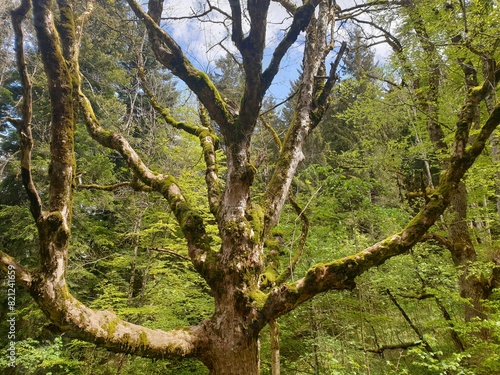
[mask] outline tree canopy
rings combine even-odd
[[[313,0],[298,2],[284,0],[203,2],[183,11],[162,0],[149,0],[145,5],[134,0],[23,0],[2,5],[1,13],[11,13],[12,27],[2,29],[0,180],[1,204],[0,268],[15,279],[15,305],[27,307],[22,319],[37,321],[41,334],[23,327],[25,338],[2,367],[23,372],[19,358],[34,358],[39,342],[32,337],[51,337],[50,351],[42,355],[45,371],[74,371],[83,360],[91,362],[90,349],[79,359],[67,354],[74,348],[98,347],[111,351],[119,373],[127,355],[158,360],[157,372],[180,371],[219,374],[280,374],[280,334],[282,339],[283,370],[298,374],[308,361],[314,373],[371,373],[370,356],[389,356],[372,373],[410,373],[482,374],[498,372],[498,288],[500,284],[498,152],[497,128],[500,121],[500,105],[497,99],[500,18],[496,2],[415,0],[347,3]],[[212,34],[202,53],[217,59],[203,63],[180,31],[198,28]],[[274,86],[298,50],[301,57],[285,100],[273,96]],[[337,353],[338,359],[324,354],[348,343],[364,357]],[[294,333],[306,337],[307,355],[294,347]],[[408,367],[403,369],[389,352],[408,355]],[[378,63],[376,47],[382,45],[391,52]],[[422,302],[439,323],[417,312]],[[146,362],[129,361],[131,371],[141,371]],[[405,325],[404,331],[383,318],[384,313]],[[261,352],[269,352],[271,360],[261,359]],[[384,329],[393,334],[378,339]]]

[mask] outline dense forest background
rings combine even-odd
[[[493,71],[500,56],[500,10],[495,0],[398,1],[383,2],[339,13],[335,31],[348,46],[340,65],[331,107],[305,144],[305,159],[292,183],[292,192],[278,224],[266,242],[268,267],[261,282],[274,285],[273,271],[288,271],[291,281],[300,278],[313,265],[351,255],[401,230],[433,193],[446,162],[466,89],[479,85]],[[355,289],[322,293],[277,320],[281,374],[449,374],[500,375],[500,158],[498,130],[464,179],[459,201],[446,211],[423,239],[406,254],[393,258],[357,277]],[[191,265],[181,230],[166,201],[157,194],[131,189],[133,175],[118,153],[93,143],[83,123],[78,123],[75,138],[77,172],[68,281],[72,294],[92,308],[112,311],[127,321],[165,330],[197,324],[213,314],[213,293]],[[199,103],[170,72],[158,64],[147,46],[144,29],[122,0],[98,0],[82,35],[80,57],[82,83],[104,128],[120,132],[151,167],[172,173],[215,235],[218,229],[206,205],[205,167],[197,138],[165,124],[145,90],[149,90],[177,119],[200,123]],[[108,351],[59,331],[20,287],[17,291],[17,369],[9,369],[7,357],[7,288],[2,284],[0,295],[0,372],[7,374],[208,374],[208,370],[197,360],[154,360]],[[14,37],[9,15],[17,2],[6,0],[0,4],[0,248],[28,267],[36,267],[38,239],[20,177],[19,137],[14,125],[23,93],[13,51]],[[268,94],[255,132],[252,152],[261,160],[251,192],[255,197],[262,193],[276,164],[279,143],[292,119],[297,82],[291,81],[286,100]],[[33,32],[28,24],[25,31],[27,62],[33,85],[33,177],[43,198],[46,193],[49,156],[50,103]],[[226,49],[206,70],[214,83],[227,100],[238,100],[243,89],[239,56]],[[276,337],[266,327],[260,334],[261,374],[271,374],[271,359]],[[497,85],[478,105],[470,138],[474,138],[496,102]],[[224,146],[218,151],[220,174],[224,176]],[[383,43],[390,52],[381,60],[375,51]],[[470,286],[482,290],[476,299],[463,291]],[[466,262],[457,255],[456,246],[468,248]]]

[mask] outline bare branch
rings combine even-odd
[[[338,79],[337,70],[341,60],[344,54],[347,50],[347,44],[344,40],[341,45],[339,52],[338,52],[334,62],[331,65],[330,72],[326,82],[323,87],[319,94],[317,94],[317,98],[314,105],[313,111],[314,115],[313,114],[314,121],[312,126],[313,128],[318,125],[324,114],[329,107],[330,100],[330,96],[335,84]]]
[[[21,152],[20,151],[19,149],[18,151],[16,151],[9,156],[5,158],[3,162],[0,165],[0,180],[2,179],[4,171],[9,162],[13,160],[14,156]]]
[[[190,261],[190,258],[172,250],[167,249],[163,248],[148,248],[148,250],[156,251],[157,252],[169,254],[184,260]]]
[[[160,18],[163,20],[178,20],[195,19],[199,19],[213,12],[214,10],[218,12],[227,18],[230,19],[232,18],[229,14],[217,7],[211,4],[210,1],[207,1],[208,7],[208,9],[203,11],[200,13],[196,13],[196,11],[191,8],[192,15],[190,16],[168,16]]]
[[[287,0],[272,0],[282,5],[290,14],[294,14],[296,12],[297,8],[297,6],[291,2]]]
[[[435,358],[437,358],[437,356],[433,349],[432,349],[427,341],[424,336],[418,328],[413,322],[405,311],[392,294],[389,289],[386,289],[386,293],[390,299],[400,312],[406,321],[417,335],[420,341],[423,345],[427,352],[433,356]]]
[[[431,240],[436,242],[445,248],[451,251],[454,251],[454,246],[450,239],[444,236],[439,235],[434,233],[428,233],[423,236],[421,240],[422,242]]]
[[[267,110],[261,113],[261,116],[265,116],[267,114],[271,112],[280,106],[293,99],[298,92],[296,89],[292,94],[291,94],[285,99],[273,106]]]
[[[239,0],[229,0],[230,8],[231,6],[232,18],[231,16],[232,22],[232,35],[231,33],[232,40],[239,49],[243,40],[242,14],[242,10],[241,5]]]
[[[270,4],[270,0],[249,0],[247,3],[248,12],[250,17],[250,29],[247,36],[239,42],[234,41],[242,55],[242,59],[245,75],[245,86],[240,107],[240,116],[242,123],[247,123],[247,129],[243,129],[247,137],[252,133],[258,117],[264,95],[268,87],[262,84],[262,64],[265,46],[265,42],[268,10]]]
[[[322,0],[309,0],[303,5],[296,9],[294,13],[294,17],[290,28],[285,36],[276,48],[274,52],[270,63],[264,72],[262,76],[263,85],[262,90],[267,91],[279,69],[282,60],[288,50],[297,39],[300,33],[305,30],[314,14],[316,7]]]
[[[385,351],[390,350],[404,350],[408,349],[412,347],[420,346],[423,344],[422,341],[417,341],[413,342],[409,342],[405,343],[393,344],[382,345],[376,349],[362,348],[359,349],[368,352],[377,354],[382,355]]]

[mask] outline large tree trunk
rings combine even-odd
[[[203,358],[204,362],[210,370],[210,375],[256,375],[260,374],[259,348],[258,334],[250,333],[242,327],[245,324],[239,319],[234,319],[227,315],[212,319],[210,327],[211,333],[208,338],[208,342],[209,348]]]

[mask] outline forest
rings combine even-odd
[[[0,373],[8,375],[130,375],[137,374],[264,375],[489,375],[500,374],[500,100],[500,4],[495,0],[185,0],[1,0],[0,15]]]

